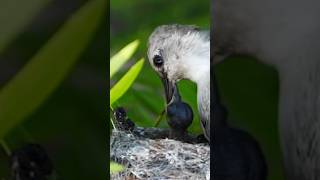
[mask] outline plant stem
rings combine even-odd
[[[8,156],[11,156],[11,152],[12,153],[8,145],[4,139],[2,139],[1,138],[0,143],[5,152]]]
[[[110,120],[115,131],[116,130],[117,130],[115,125],[111,116],[112,116],[111,114],[110,116]],[[114,111],[111,105],[110,108],[110,109],[112,113],[112,115]]]
[[[165,111],[165,108],[160,114],[157,119],[155,124],[154,127],[158,127],[158,126],[162,119],[164,115]]]

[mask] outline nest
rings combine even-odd
[[[143,135],[145,134],[143,128],[137,128],[136,133],[132,133],[123,131],[112,131],[110,151],[112,160],[122,164],[126,167],[124,172],[112,175],[110,179],[158,179],[210,179],[210,149],[209,145],[204,143],[194,144],[185,143],[171,139],[151,139]],[[149,128],[147,132],[153,131],[157,132],[160,130],[154,128],[153,130]]]

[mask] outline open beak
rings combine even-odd
[[[164,78],[161,78],[164,86],[165,92],[166,102],[168,105],[171,101],[173,97],[176,90],[176,84],[170,81],[167,77],[162,77]]]

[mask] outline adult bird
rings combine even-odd
[[[165,93],[167,104],[171,102],[176,84],[180,79],[188,79],[197,84],[197,97],[198,109],[200,114],[201,124],[206,138],[210,141],[210,35],[209,31],[201,31],[198,27],[190,25],[163,25],[156,28],[149,38],[148,49],[148,57],[151,65],[161,78],[165,88]]]
[[[211,2],[213,6],[212,15],[213,39],[215,58],[216,62],[231,54],[245,54],[256,57],[261,62],[272,65],[278,70],[280,83],[279,121],[280,135],[286,173],[286,178],[290,180],[313,180],[320,179],[320,59],[320,53],[319,49],[320,45],[320,23],[319,19],[320,15],[320,1],[312,0],[244,0],[240,1],[234,0],[215,0]]]

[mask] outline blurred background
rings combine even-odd
[[[75,52],[78,45],[82,43],[81,34],[85,32],[86,26],[93,26],[92,31],[84,45],[77,55],[76,61],[69,69],[53,92],[48,95],[41,105],[6,134],[5,140],[11,151],[21,147],[27,143],[33,142],[43,146],[53,162],[58,179],[105,179],[106,173],[107,146],[106,141],[106,96],[106,60],[108,56],[106,20],[106,1],[86,0],[32,0],[28,1],[6,0],[0,2],[0,21],[1,25],[0,48],[0,93],[19,71],[23,69],[33,56],[39,52],[48,50],[50,48],[41,48],[51,39],[55,40],[56,47],[64,47],[64,51],[54,50],[51,58],[61,57],[66,63],[70,57],[68,52]],[[0,145],[0,180],[10,179],[9,156]],[[73,38],[72,42],[67,38],[71,35],[65,34],[65,40],[57,39],[55,35],[60,29],[66,29],[64,24],[72,18],[77,18],[77,20],[69,23],[69,32],[79,33],[79,37]],[[44,67],[43,71],[57,68],[56,74],[62,73],[57,67]],[[88,15],[76,13],[83,8],[87,8]],[[0,124],[11,120],[0,118]],[[6,106],[1,102],[0,108]],[[38,91],[36,86],[33,91]],[[26,84],[32,86],[32,82]],[[24,105],[28,108],[28,102]],[[47,82],[49,87],[51,82]],[[25,91],[21,87],[21,92]],[[89,1],[93,2],[89,5]]]
[[[222,96],[222,100],[229,110],[229,120],[232,126],[248,131],[259,142],[266,157],[268,165],[269,176],[268,180],[283,180],[282,160],[278,134],[278,125],[277,121],[278,113],[277,109],[278,95],[278,74],[274,68],[258,63],[252,57],[234,56],[215,67],[219,88]],[[165,0],[138,0],[134,1],[116,0],[110,0],[110,51],[112,56],[114,54],[127,44],[138,38],[141,42],[137,52],[126,66],[110,81],[112,86],[129,68],[133,64],[142,57],[146,57],[146,50],[147,40],[149,36],[156,27],[160,25],[177,23],[182,24],[193,24],[205,29],[210,27],[210,1],[206,0],[175,1]],[[122,106],[126,108],[131,119],[140,126],[150,127],[153,126],[157,117],[164,108],[163,88],[160,79],[153,71],[147,61],[142,71],[133,85],[125,95],[118,101],[117,105]],[[181,93],[184,100],[191,105],[195,114],[197,115],[196,100],[196,88],[194,84],[188,81],[184,81],[179,83]],[[199,117],[196,116],[189,130],[196,134],[202,133],[199,123]],[[165,119],[160,124],[161,127],[167,127]]]

